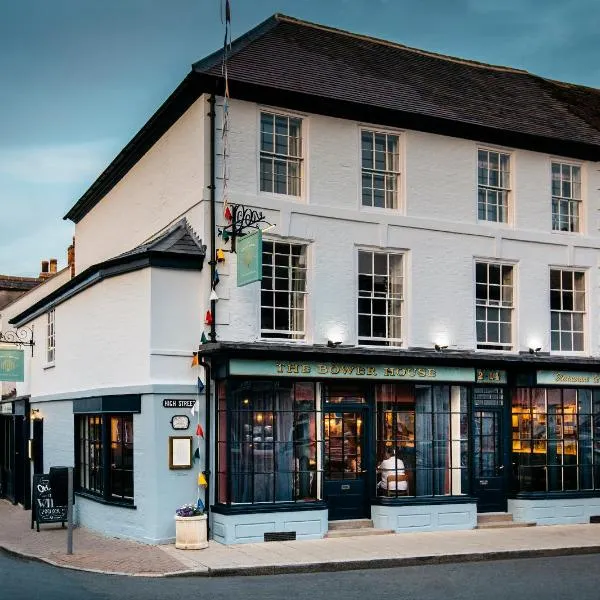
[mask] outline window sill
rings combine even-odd
[[[43,365],[42,369],[45,370],[51,369],[55,367],[55,362],[53,361],[54,362],[45,363],[47,364]]]
[[[104,498],[88,493],[81,491],[75,491],[75,495],[101,504],[113,506],[123,508],[136,510],[137,506],[132,503],[122,502],[115,500],[107,500]]]
[[[395,506],[402,505],[429,505],[452,504],[457,504],[476,503],[477,499],[470,496],[431,496],[409,497],[405,496],[391,497],[382,497],[371,498],[371,504],[386,506],[391,505]]]
[[[477,224],[491,227],[495,228],[506,229],[513,229],[514,225],[509,222],[502,222],[492,221],[477,219]]]
[[[236,504],[232,505],[226,504],[215,504],[210,507],[211,512],[227,515],[230,514],[252,514],[278,512],[309,511],[314,510],[326,510],[328,507],[324,501],[316,500],[315,501],[297,502],[285,502],[269,504]]]
[[[308,203],[303,195],[284,194],[260,190],[259,190],[257,195],[278,200],[292,201],[305,204]]]
[[[520,492],[508,497],[517,500],[546,500],[567,499],[590,498],[600,497],[600,489],[596,490],[574,491],[531,492]]]

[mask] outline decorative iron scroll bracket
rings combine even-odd
[[[33,358],[33,350],[35,344],[33,334],[33,327],[24,327],[13,330],[9,330],[4,332],[0,332],[0,344],[10,344],[15,345],[20,348],[27,347],[31,347],[31,354]]]
[[[236,238],[247,234],[249,229],[260,229],[261,225],[272,226],[266,219],[264,214],[257,210],[249,208],[243,205],[232,204],[231,209],[232,218],[230,224],[219,228],[218,235],[222,237],[225,243],[231,238],[231,251],[236,252]]]

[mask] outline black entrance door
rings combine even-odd
[[[369,505],[367,499],[367,471],[366,464],[368,457],[366,451],[365,437],[367,410],[361,407],[347,408],[339,406],[324,411],[324,496],[328,504],[330,520],[353,519],[368,517]]]
[[[504,461],[503,442],[503,390],[499,388],[485,388],[475,390],[473,406],[473,488],[474,494],[477,498],[477,512],[503,512],[507,510],[506,487],[506,473]]]

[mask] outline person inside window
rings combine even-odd
[[[408,483],[405,476],[405,468],[404,463],[401,459],[396,457],[394,449],[386,446],[384,454],[384,459],[376,469],[382,474],[378,486],[387,492],[406,492],[408,489]]]

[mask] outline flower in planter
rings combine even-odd
[[[191,517],[203,515],[204,511],[195,505],[189,504],[185,504],[176,510],[176,515],[180,517]]]

